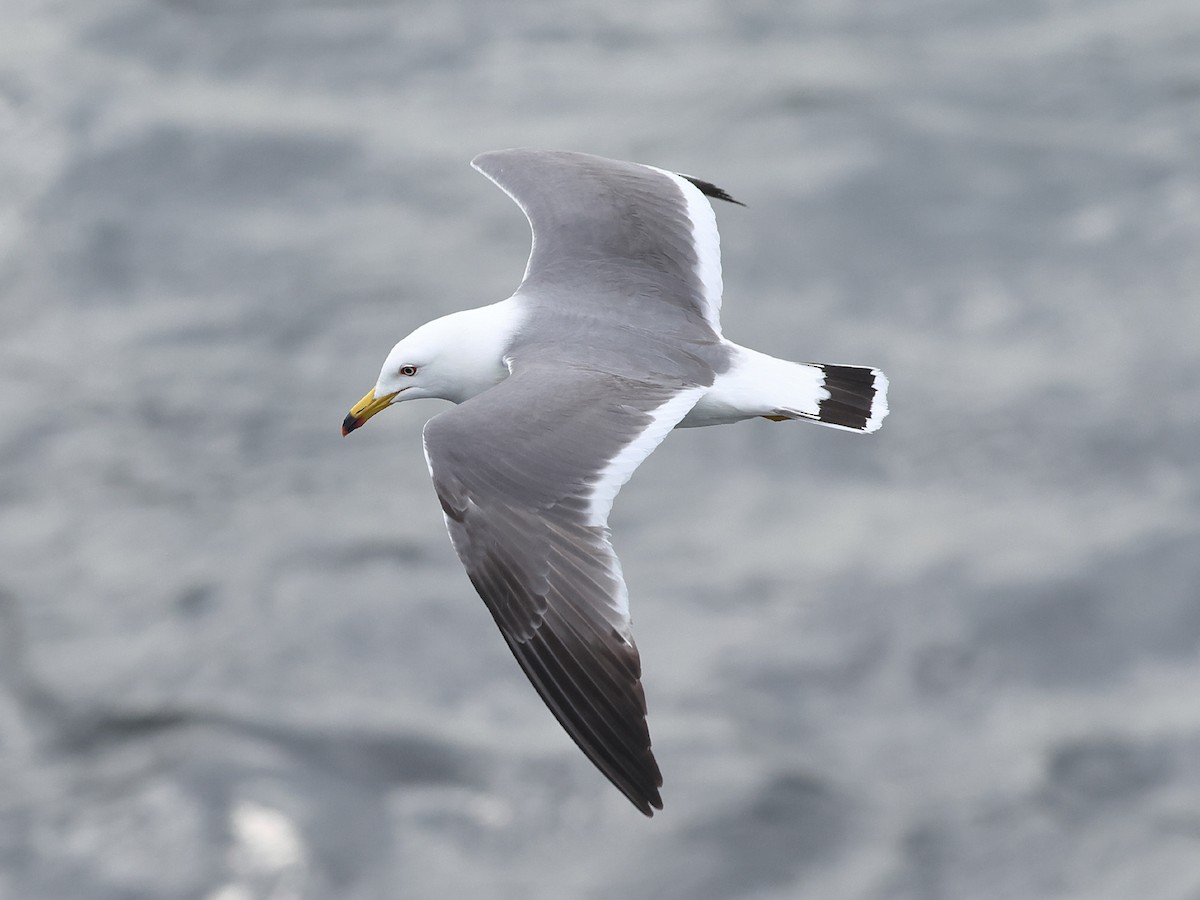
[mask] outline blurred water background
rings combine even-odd
[[[1200,11],[1193,0],[867,3],[826,0],[327,2],[207,0],[13,0],[0,34],[0,898],[19,900],[326,898],[856,898],[1200,898]],[[439,403],[406,404],[344,441],[338,427],[395,340],[434,315],[507,297],[523,270],[529,234],[518,208],[467,165],[477,151],[520,145],[581,149],[710,178],[749,206],[722,207],[727,335],[785,358],[880,365],[892,377],[892,416],[873,438],[767,421],[672,434],[619,497],[612,520],[630,589],[667,809],[646,821],[597,774],[558,727],[514,664],[449,547],[421,454],[419,429]]]

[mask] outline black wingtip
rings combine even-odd
[[[701,192],[707,196],[737,205],[745,207],[747,205],[733,197],[723,189],[715,185],[710,182],[687,175],[681,176],[698,188]]]
[[[663,808],[663,803],[659,793],[656,790],[653,795],[646,797],[641,804],[636,804],[641,812],[648,818],[652,818],[656,811],[662,812]]]

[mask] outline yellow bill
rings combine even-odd
[[[367,420],[390,405],[393,399],[399,392],[393,392],[377,398],[373,389],[356,404],[352,408],[342,423],[342,435],[345,436],[362,426]]]

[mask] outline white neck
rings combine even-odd
[[[454,375],[453,383],[442,383],[440,393],[443,398],[458,404],[496,385],[509,374],[504,356],[523,317],[513,298],[509,299],[483,307],[456,312],[428,324],[425,328],[436,328],[447,336],[443,352],[452,354]]]

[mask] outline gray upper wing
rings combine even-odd
[[[605,521],[613,495],[639,462],[685,414],[703,390],[633,380],[599,372],[553,366],[518,371],[500,385],[429,421],[424,434],[427,460],[454,547],[522,669],[562,725],[593,763],[647,816],[661,806],[661,776],[651,748],[638,652],[631,633],[626,588]]]
[[[698,184],[717,192],[712,196],[728,196],[711,185],[646,166],[567,151],[516,149],[483,153],[471,164],[501,187],[524,211],[534,235],[522,290],[577,298],[583,285],[587,296],[595,301],[599,284],[613,297],[655,298],[701,318],[718,334],[722,285],[718,234],[712,209]]]

